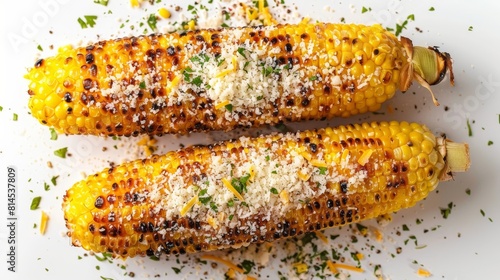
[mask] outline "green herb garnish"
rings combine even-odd
[[[66,158],[66,156],[68,148],[66,147],[59,149],[54,151],[54,155],[55,155],[62,158]]]
[[[278,194],[279,193],[277,189],[273,187],[273,188],[270,189],[271,193],[276,194]]]
[[[41,196],[36,196],[38,197],[34,197],[32,200],[30,207],[31,210],[35,210],[38,209],[41,199]]]

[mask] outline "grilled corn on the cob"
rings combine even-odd
[[[63,205],[69,235],[73,244],[95,252],[110,252],[122,256],[174,254],[243,246],[253,242],[263,242],[360,221],[409,207],[427,196],[437,185],[439,181],[448,179],[452,171],[464,171],[469,167],[467,144],[459,144],[436,137],[424,126],[416,123],[381,122],[302,132],[240,139],[208,146],[195,146],[109,168],[75,184],[65,195]]]
[[[433,48],[413,47],[409,39],[403,38],[399,41],[395,36],[378,25],[371,26],[321,23],[309,24],[302,23],[297,25],[284,25],[259,27],[232,28],[217,30],[199,30],[178,34],[153,35],[102,41],[86,47],[62,47],[56,56],[38,60],[26,76],[29,81],[29,109],[40,122],[68,134],[119,135],[158,134],[213,130],[228,130],[241,126],[254,126],[279,122],[331,118],[337,116],[347,116],[379,109],[382,102],[392,97],[398,89],[406,91],[414,78],[426,86],[440,82],[448,70],[453,81],[450,56]]]

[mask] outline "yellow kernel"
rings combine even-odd
[[[363,153],[358,160],[358,163],[362,166],[364,166],[368,162],[370,158],[373,153],[373,150],[371,149],[366,149],[368,150],[364,150]]]
[[[43,212],[42,210],[41,214],[40,231],[41,234],[44,235],[46,230],[47,225],[49,217],[44,210]]]
[[[167,19],[171,17],[171,14],[169,10],[165,8],[164,9],[163,7],[159,9],[158,12],[161,17]]]

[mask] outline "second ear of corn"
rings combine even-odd
[[[212,130],[228,130],[242,126],[255,126],[286,121],[315,120],[339,116],[344,117],[376,110],[399,89],[402,80],[402,69],[407,69],[411,59],[398,39],[379,25],[367,26],[351,24],[303,23],[295,25],[286,25],[189,31],[181,34],[177,33],[134,37],[104,41],[80,48],[63,47],[56,56],[39,60],[26,76],[29,81],[29,107],[34,118],[64,134],[125,135],[179,133]]]
[[[387,214],[412,206],[427,196],[450,171],[463,171],[468,168],[467,145],[454,143],[458,150],[445,147],[443,138],[437,138],[424,126],[416,123],[382,122],[328,128],[317,130],[240,139],[208,146],[195,146],[112,167],[90,176],[69,189],[64,197],[63,208],[69,235],[73,244],[95,252],[109,252],[121,256],[176,254],[244,246],[250,243],[266,242],[335,226],[340,226]]]

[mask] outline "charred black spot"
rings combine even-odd
[[[95,62],[94,61],[95,59],[93,54],[92,53],[88,53],[87,55],[86,53],[85,60],[87,64],[91,64]]]
[[[175,48],[173,46],[169,46],[167,49],[167,53],[170,57],[171,56],[175,55]]]
[[[342,193],[347,193],[348,187],[348,182],[346,180],[342,180],[341,182],[340,180],[340,188]]]
[[[293,46],[289,43],[288,42],[285,46],[285,51],[288,52],[292,52],[293,50]]]
[[[98,196],[95,201],[94,205],[95,207],[100,209],[101,208],[103,207],[104,203],[104,198],[102,196]]]
[[[70,92],[66,92],[64,95],[63,100],[64,98],[64,101],[68,103],[72,101],[72,94]]]

